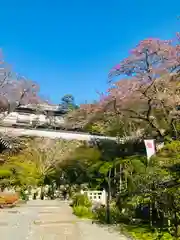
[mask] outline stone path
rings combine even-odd
[[[121,236],[117,233],[111,233],[106,229],[98,226],[87,221],[81,221],[75,217],[72,213],[71,209],[67,203],[56,201],[50,200],[41,201],[40,199],[35,201],[30,201],[25,205],[21,207],[12,209],[6,209],[0,210],[0,239],[5,240],[71,240],[100,240],[98,239],[109,240],[111,237],[111,240],[128,240],[123,236]]]

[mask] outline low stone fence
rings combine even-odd
[[[94,203],[99,203],[103,205],[106,205],[106,202],[107,194],[105,190],[101,191],[93,190],[83,191],[82,189],[81,194],[87,194],[88,198]]]

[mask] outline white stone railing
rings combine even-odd
[[[55,124],[60,125],[64,124],[64,119],[62,116],[58,116],[54,115],[55,116],[48,117],[44,114],[40,114],[36,113],[37,114],[31,113],[21,113],[21,114],[17,112],[12,112],[6,116],[2,121],[2,124],[6,126],[10,125],[8,126],[23,124],[32,126],[34,120],[35,122],[36,120],[39,125],[45,124],[49,124],[51,121]],[[3,117],[3,114],[0,114],[0,117]]]
[[[81,194],[87,194],[87,195],[89,199],[90,200],[94,203],[100,203],[104,205],[106,205],[106,201],[107,195],[105,190],[101,191],[93,190],[90,190],[86,191],[81,191]]]

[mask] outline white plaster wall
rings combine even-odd
[[[57,124],[58,125],[60,125],[64,123],[64,118],[60,116],[56,116],[51,118],[51,120],[46,117],[46,115],[42,114],[20,114],[16,112],[13,112],[9,114],[8,115],[2,122],[3,122],[7,124],[16,124],[18,119],[18,121],[29,121],[30,124],[32,124],[32,120],[40,122],[38,123],[41,124],[50,123],[53,118],[53,122]]]
[[[22,122],[22,123],[25,122],[26,123],[27,122],[31,123],[31,119],[30,114],[18,114],[17,112],[17,121]]]
[[[44,123],[48,122],[48,121],[45,115],[41,114],[36,114],[38,115],[34,114],[31,114],[30,116],[31,122],[31,124],[33,120],[36,121],[37,120],[40,124],[44,124]]]
[[[60,125],[65,123],[65,121],[63,117],[59,116],[55,116],[54,119],[56,124]]]
[[[8,135],[23,136],[34,136],[43,137],[47,137],[52,139],[59,138],[70,140],[76,140],[89,141],[93,139],[107,139],[115,141],[118,139],[114,137],[111,137],[101,136],[86,134],[80,133],[76,133],[60,131],[51,131],[47,130],[29,129],[19,128],[7,127],[0,127],[0,132],[4,133]]]
[[[9,115],[6,116],[8,117],[4,117],[6,118],[2,120],[4,121],[2,122],[10,124],[15,124],[17,120],[18,114],[19,113],[14,112],[10,113]]]

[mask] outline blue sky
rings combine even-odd
[[[0,12],[1,20],[0,41],[0,45],[3,49],[5,58],[13,67],[15,71],[22,74],[35,81],[40,85],[42,95],[50,99],[54,102],[58,103],[63,95],[67,93],[72,93],[75,97],[78,104],[87,101],[91,101],[97,98],[96,91],[104,91],[107,87],[107,76],[110,69],[122,59],[128,55],[128,51],[136,45],[139,40],[150,37],[158,37],[164,39],[168,39],[173,37],[176,31],[180,31],[180,20],[176,20],[180,13],[180,0],[173,0],[172,2],[161,0],[153,0],[149,1],[139,0],[128,0],[124,1],[116,0],[63,0],[53,0],[49,1],[43,0],[8,0],[1,1]]]

